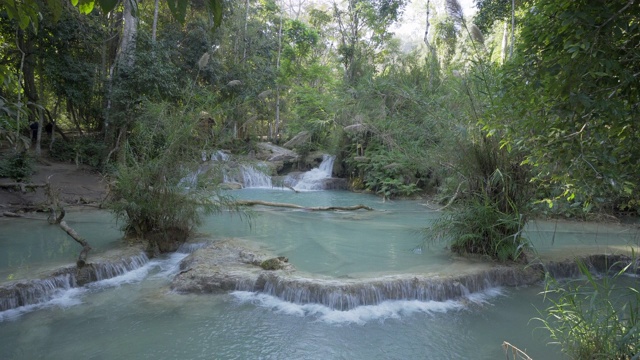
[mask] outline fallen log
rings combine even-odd
[[[5,211],[3,214],[3,216],[7,217],[22,218],[24,215],[8,211]]]
[[[93,249],[89,245],[86,240],[85,240],[72,228],[64,221],[62,219],[58,224],[66,233],[82,246],[82,249],[79,255],[78,259],[76,263],[79,268],[83,267],[86,263],[86,259],[90,250]]]
[[[255,200],[244,200],[235,202],[236,205],[241,206],[254,206],[258,205],[265,206],[274,207],[291,208],[304,210],[309,211],[333,211],[337,210],[348,211],[352,211],[364,209],[364,210],[373,211],[374,209],[368,206],[363,205],[347,206],[340,206],[318,207],[306,207],[294,204],[286,203],[278,203]]]

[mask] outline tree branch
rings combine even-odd
[[[278,203],[262,201],[254,200],[256,201],[237,201],[235,204],[239,206],[254,206],[259,205],[273,207],[291,208],[304,210],[309,211],[333,211],[338,210],[349,211],[353,211],[362,209],[370,211],[374,210],[373,208],[363,205],[347,206],[345,207],[341,206],[319,207],[306,207],[294,204],[284,203]]]
[[[92,249],[86,240],[83,238],[63,220],[66,213],[63,207],[60,206],[58,200],[56,192],[51,186],[48,177],[46,187],[46,192],[51,202],[50,209],[51,213],[49,219],[49,223],[59,225],[68,235],[82,246],[82,249],[79,255],[76,263],[78,268],[82,268],[86,265],[86,261],[89,251]],[[59,215],[55,215],[57,210],[60,211]]]

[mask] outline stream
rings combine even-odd
[[[562,359],[559,348],[548,344],[548,335],[534,319],[547,305],[542,302],[542,286],[493,287],[458,298],[440,301],[393,300],[341,310],[314,303],[294,303],[259,292],[235,291],[219,294],[179,294],[169,290],[170,281],[179,272],[179,262],[200,245],[195,245],[173,254],[140,262],[135,269],[85,286],[60,289],[46,301],[0,312],[0,359],[66,359],[79,356],[89,359],[407,359],[415,358],[444,359],[462,358],[491,359],[504,358],[501,342],[507,341],[525,351],[535,359]],[[244,189],[231,192],[236,198],[299,204],[303,206],[344,206],[362,204],[373,207],[374,211],[313,212],[295,209],[255,207],[245,216],[225,213],[209,217],[198,230],[200,239],[211,241],[234,238],[249,242],[269,253],[287,257],[298,273],[313,277],[354,280],[408,274],[447,276],[487,268],[485,263],[452,256],[441,243],[425,243],[419,231],[439,216],[419,201],[386,201],[370,195],[336,191],[295,192],[275,189]],[[60,265],[73,263],[79,250],[77,245],[60,230],[37,220],[0,219],[0,273],[3,282],[34,278]],[[532,240],[539,256],[552,259],[570,258],[581,251],[602,253],[638,245],[638,228],[627,225],[537,221],[527,225],[526,236]],[[88,256],[90,261],[123,246],[118,226],[110,214],[100,211],[67,213],[68,223],[91,242],[95,250]]]

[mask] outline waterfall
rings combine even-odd
[[[194,251],[198,250],[207,246],[209,244],[206,242],[199,242],[195,243],[182,243],[176,251],[176,253],[189,254],[193,253]]]
[[[95,274],[95,281],[100,281],[120,276],[128,272],[140,268],[150,261],[149,260],[145,253],[115,262],[108,262],[92,264]]]
[[[224,162],[229,161],[229,155],[226,153],[220,150],[217,151],[212,153],[211,156],[211,161],[213,161]]]
[[[263,172],[249,165],[241,165],[241,171],[242,183],[245,188],[271,188],[272,186],[271,177],[267,175]]]
[[[318,168],[315,168],[305,173],[298,182],[293,185],[293,188],[297,190],[324,190],[324,184],[327,179],[331,178],[335,157],[325,154],[321,163]]]
[[[100,281],[122,275],[130,271],[140,268],[150,261],[145,254],[141,254],[113,262],[105,262],[89,264],[78,270],[75,266],[61,269],[51,276],[46,278],[33,280],[14,282],[0,286],[0,312],[24,306],[32,305],[47,302],[66,290],[78,287],[90,282]]]
[[[0,287],[0,312],[7,310],[51,300],[56,294],[62,290],[66,290],[77,286],[74,274],[69,273],[48,278],[15,283],[8,286]]]
[[[465,298],[472,294],[481,292],[502,286],[515,286],[533,283],[541,280],[539,272],[527,272],[507,267],[498,267],[484,272],[453,277],[403,276],[374,279],[352,280],[336,280],[301,278],[278,275],[277,273],[263,273],[252,283],[245,280],[236,284],[236,290],[243,291],[256,291],[273,296],[285,301],[297,304],[320,304],[332,309],[344,311],[353,309],[360,306],[377,305],[383,302],[393,300],[439,301],[454,300]]]

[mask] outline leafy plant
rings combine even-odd
[[[187,187],[183,182],[189,175],[198,174],[198,160],[201,156],[200,138],[197,129],[200,112],[188,113],[174,110],[166,104],[147,104],[130,135],[126,148],[126,157],[125,162],[117,166],[115,185],[112,190],[113,198],[108,205],[119,219],[124,220],[124,228],[127,234],[154,242],[160,242],[153,235],[172,233],[188,234],[201,220],[201,215],[215,212],[232,205],[228,198],[210,188],[204,182]]]
[[[34,172],[34,162],[32,157],[25,151],[18,152],[13,152],[7,157],[0,162],[0,177],[5,177],[13,179],[19,182],[22,181],[27,181]]]
[[[530,246],[528,240],[521,236],[526,222],[525,216],[517,211],[505,212],[499,209],[495,201],[485,196],[471,198],[464,202],[453,211],[448,212],[437,220],[430,228],[425,230],[425,236],[431,241],[437,241],[443,239],[449,241],[450,249],[457,254],[483,254],[500,261],[517,260],[522,259],[523,252]]]
[[[98,136],[79,136],[71,138],[69,142],[63,141],[55,141],[50,152],[51,157],[59,161],[70,162],[75,162],[78,164],[85,164],[97,168],[102,166],[106,155],[106,146]]]
[[[638,179],[640,174],[637,160],[640,156],[636,143],[640,134],[637,124],[640,93],[637,83],[640,66],[640,48],[630,45],[639,43],[640,34],[636,7],[626,0],[597,2],[566,0],[541,0],[522,13],[520,35],[514,58],[503,70],[501,104],[497,109],[509,117],[487,118],[488,128],[500,131],[504,146],[518,148],[526,151],[526,161],[533,165],[535,180],[562,190],[558,195],[548,195],[551,200],[558,197],[568,199],[580,195],[585,198],[584,205],[603,203],[619,198],[621,206],[638,201]]]
[[[552,339],[562,347],[562,351],[574,359],[638,359],[640,355],[640,293],[635,286],[620,287],[624,273],[634,265],[630,264],[610,276],[597,277],[592,274],[584,262],[579,261],[578,266],[584,278],[562,284],[552,278],[547,279],[544,296],[551,304],[544,312],[542,318],[536,318],[550,334]]]

